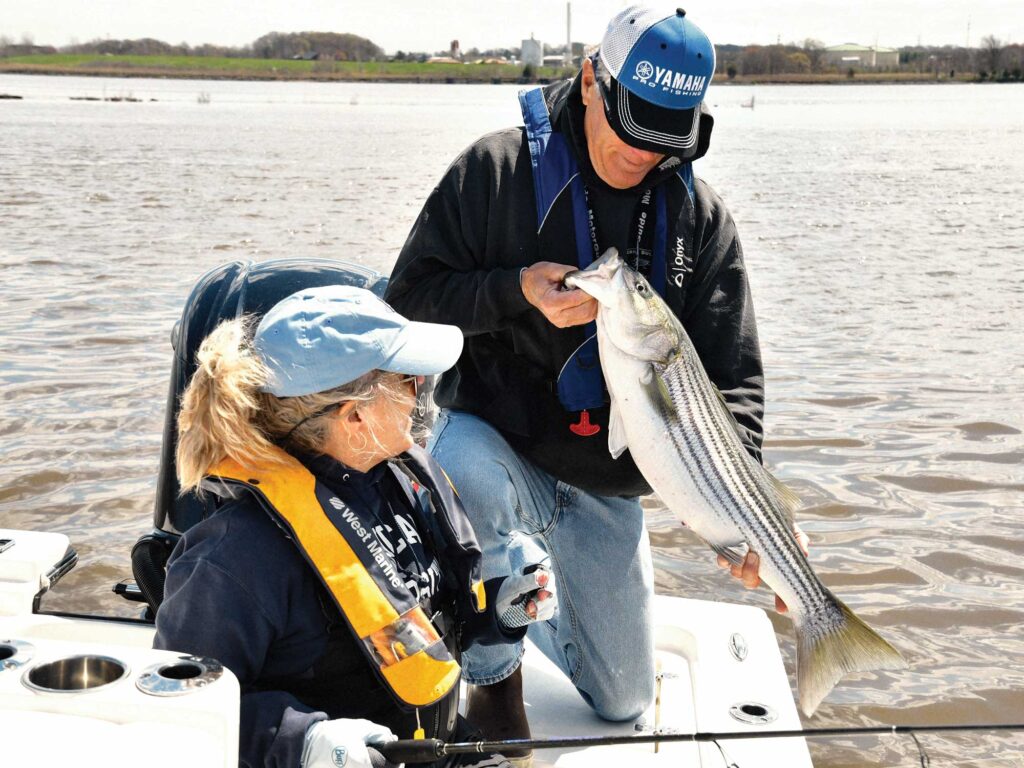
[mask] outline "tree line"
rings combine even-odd
[[[430,53],[399,51],[391,58],[373,41],[353,34],[325,32],[271,32],[244,46],[170,44],[153,38],[129,40],[99,39],[58,48],[35,45],[29,35],[17,42],[0,35],[0,57],[39,53],[196,56],[275,59],[310,58],[363,62],[388,60],[425,61]],[[897,66],[887,68],[895,72],[947,74],[973,74],[980,78],[1007,81],[1024,79],[1024,45],[1006,43],[990,35],[981,39],[979,47],[945,46],[940,47],[918,46],[900,48]],[[824,44],[817,40],[807,39],[802,44],[752,45],[747,46],[725,45],[716,46],[718,75],[724,77],[773,75],[846,73],[847,65],[836,63],[828,56]],[[519,58],[520,48],[502,48],[483,51],[472,47],[463,54],[465,60]],[[544,53],[563,53],[566,46],[544,45]]]
[[[353,34],[325,32],[308,32],[288,33],[272,32],[262,36],[249,45],[238,47],[209,44],[193,46],[186,43],[174,44],[151,38],[128,40],[98,39],[83,43],[76,43],[58,48],[34,45],[29,37],[16,43],[9,38],[0,35],[0,57],[38,53],[65,53],[69,54],[199,56],[238,58],[288,59],[297,58],[318,58],[345,61],[375,61],[387,58],[382,49],[370,40]]]
[[[957,46],[916,46],[899,48],[898,65],[881,69],[895,72],[947,74],[951,73],[974,74],[983,79],[1010,81],[1024,79],[1024,44],[1005,44],[993,35],[981,39],[980,48]],[[716,47],[716,73],[731,78],[740,75],[833,74],[845,72],[850,66],[834,62],[827,54],[825,44],[809,38],[801,44],[755,45],[745,46],[725,45]]]

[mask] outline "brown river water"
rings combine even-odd
[[[766,464],[803,497],[799,519],[812,538],[812,563],[825,582],[904,653],[909,670],[847,678],[806,726],[1024,721],[1024,192],[1024,86],[917,86],[711,87],[716,123],[712,152],[696,168],[725,198],[737,221],[752,278],[767,375]],[[338,258],[388,272],[423,200],[455,154],[479,134],[519,122],[514,87],[166,81],[0,76],[0,92],[24,96],[0,106],[0,526],[66,532],[81,556],[80,564],[43,602],[48,609],[135,616],[138,608],[111,595],[111,585],[130,574],[129,547],[150,525],[170,358],[169,333],[192,283],[206,270],[227,261],[295,257]],[[768,590],[748,592],[717,569],[712,556],[653,499],[646,500],[660,592],[771,607]],[[1024,735],[973,735],[921,738],[935,765],[1024,766]],[[818,766],[919,764],[913,742],[905,738],[818,740],[811,751]],[[794,646],[789,621],[771,613],[791,672]],[[70,97],[128,95],[141,102],[78,101]],[[756,109],[740,108],[755,93]]]

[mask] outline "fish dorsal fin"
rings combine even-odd
[[[797,494],[790,488],[771,474],[767,469],[751,458],[750,463],[756,467],[755,471],[760,473],[765,483],[770,489],[776,500],[780,509],[784,514],[791,527],[794,523],[794,516],[801,503]]]
[[[618,459],[628,447],[624,425],[621,415],[621,411],[617,407],[616,402],[613,397],[611,400],[609,422],[609,451],[613,459]]]
[[[766,485],[770,487],[781,509],[792,526],[794,520],[794,515],[801,503],[799,498],[795,492],[775,477],[757,461],[751,458],[751,463],[756,467],[756,471],[761,473]],[[713,383],[712,388],[716,394],[719,402],[727,415],[731,424],[742,441],[744,432],[735,417],[729,409],[724,396]]]
[[[729,422],[732,426],[741,440],[744,436],[744,432],[730,409],[724,395],[712,381],[711,386],[721,406],[724,410],[728,418]]]
[[[792,524],[794,515],[800,504],[800,500],[797,494],[790,488],[765,469],[765,473],[770,481],[771,485],[782,508],[787,512],[789,520]]]
[[[790,510],[791,514],[799,505],[799,499],[793,491],[784,485],[765,470],[768,481],[775,491],[783,508]],[[746,442],[747,432],[739,423],[730,409],[724,395],[712,381],[711,388],[716,395],[717,399],[729,422],[742,443]],[[761,466],[758,462],[754,461],[757,466]]]

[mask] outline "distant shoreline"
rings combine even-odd
[[[502,64],[441,64],[406,62],[318,62],[252,59],[203,59],[196,57],[129,57],[67,56],[58,54],[17,57],[0,60],[0,73],[8,74],[196,80],[286,81],[307,82],[370,82],[456,84],[547,84],[568,75],[568,70],[546,67],[537,69],[534,77],[525,78],[521,66]],[[975,73],[959,73],[952,79],[945,73],[856,72],[852,77],[847,73],[756,75],[717,76],[715,85],[826,84],[830,85],[883,84],[962,83],[979,82]]]
[[[424,74],[415,76],[405,75],[386,75],[320,74],[297,75],[284,73],[263,75],[250,73],[204,71],[198,72],[158,69],[121,69],[115,68],[89,69],[30,66],[6,66],[0,63],[0,74],[166,79],[189,80],[276,82],[303,82],[441,84],[528,84],[546,85],[561,78],[555,77],[541,77],[527,80],[521,76],[476,77]],[[937,78],[929,74],[874,73],[859,74],[853,78],[840,75],[801,75],[797,74],[748,76],[738,75],[734,79],[716,78],[713,85],[850,85],[979,83],[976,77]]]

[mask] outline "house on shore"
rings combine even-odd
[[[899,68],[899,50],[892,48],[887,48],[864,46],[852,43],[826,47],[824,53],[825,60],[828,64],[841,70],[846,69],[894,70]]]

